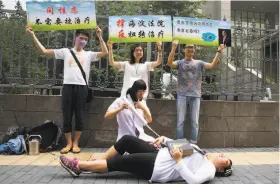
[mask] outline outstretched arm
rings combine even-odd
[[[158,52],[157,61],[152,62],[151,66],[152,68],[156,68],[158,66],[162,63],[162,43],[163,42],[159,41],[156,43],[157,45]]]
[[[101,31],[102,32],[100,28],[98,26],[96,29],[97,38],[98,37],[100,42],[102,51],[97,53],[97,56],[100,58],[106,56],[108,54],[108,50],[104,41],[101,35]]]
[[[109,62],[111,66],[117,69],[120,69],[121,67],[121,66],[120,62],[114,61],[113,52],[112,48],[113,42],[112,43],[109,39],[107,42],[107,43],[109,50]]]
[[[32,30],[31,26],[26,26],[26,32],[30,34],[32,37],[35,43],[35,44],[39,49],[42,54],[49,56],[54,56],[54,50],[52,49],[46,49],[40,42],[37,38],[35,34]]]
[[[220,54],[223,50],[224,49],[224,45],[222,43],[218,48],[217,52],[214,58],[211,63],[205,63],[204,66],[205,69],[212,69],[216,67],[217,66]]]
[[[178,40],[174,40],[172,43],[172,48],[170,53],[168,57],[168,61],[167,65],[172,68],[177,68],[177,64],[178,63],[174,62],[174,58],[175,52],[179,42]]]

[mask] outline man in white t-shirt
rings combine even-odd
[[[61,150],[62,154],[68,153],[72,149],[72,153],[79,153],[80,151],[78,144],[81,133],[83,129],[83,122],[84,110],[88,93],[88,88],[84,79],[82,73],[80,69],[68,48],[56,49],[46,49],[40,42],[37,38],[31,27],[27,25],[26,30],[33,38],[36,45],[40,50],[42,54],[49,56],[55,56],[56,59],[64,60],[64,75],[62,97],[63,126],[63,130],[66,137],[67,142],[67,146]],[[102,51],[100,52],[85,51],[84,48],[90,38],[89,33],[85,30],[77,30],[75,34],[75,44],[73,49],[72,49],[83,69],[85,73],[87,82],[88,84],[90,69],[90,65],[92,61],[96,61],[108,54],[108,51],[106,45],[103,40],[101,34],[101,30],[98,26],[96,29],[96,34],[98,37],[101,45]],[[71,137],[72,127],[71,123],[74,112],[75,114],[75,134],[73,142]]]

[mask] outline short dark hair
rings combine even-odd
[[[143,51],[143,57],[141,58],[140,59],[139,63],[143,63],[144,54],[144,50],[142,45],[138,44],[134,45],[131,49],[130,56],[130,64],[135,64],[136,63],[134,55],[134,52],[137,47],[141,47]]]
[[[191,44],[192,45],[188,44],[186,44],[185,43],[184,48],[190,47],[190,46],[194,48],[195,48],[195,45]]]
[[[87,36],[90,40],[90,36],[88,32],[89,31],[87,31],[83,29],[78,29],[77,31],[76,29],[75,36],[75,37],[79,36],[81,34]]]
[[[230,163],[229,166],[225,167],[223,172],[217,172],[216,171],[215,176],[222,177],[227,177],[231,175],[232,173],[232,162],[229,158]]]
[[[141,80],[143,79],[138,79],[140,80],[136,80],[133,84],[132,87],[128,89],[126,94],[129,94],[134,102],[137,102],[138,100],[136,96],[137,91],[142,90],[146,90],[147,86],[145,82],[146,81]]]

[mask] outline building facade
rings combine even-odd
[[[234,86],[238,85],[238,81],[242,81],[241,90],[239,91],[246,93],[247,89],[256,89],[256,94],[258,90],[264,90],[271,87],[273,95],[273,99],[278,100],[279,96],[279,26],[279,1],[233,1],[227,0],[225,1],[207,1],[201,12],[210,18],[216,20],[230,21],[232,27],[231,31],[232,37],[232,47],[226,50],[224,63],[229,71],[227,75],[222,78],[227,77],[227,82],[229,86]],[[235,73],[231,77],[231,73]]]

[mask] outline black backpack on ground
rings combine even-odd
[[[39,135],[43,138],[42,139],[40,143],[40,151],[41,153],[46,152],[53,151],[59,143],[62,133],[61,129],[52,121],[47,120],[45,123],[39,126],[33,128],[29,131],[27,132],[25,141],[26,139],[27,150],[29,150],[29,148],[28,139],[30,135]]]

